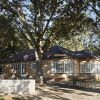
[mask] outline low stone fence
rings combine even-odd
[[[5,95],[5,93],[12,94],[17,94],[21,95],[25,94],[32,95],[35,93],[35,80],[0,80],[0,93],[4,93]]]

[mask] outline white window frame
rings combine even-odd
[[[74,74],[74,62],[72,61],[67,61],[69,62],[65,62],[65,69],[66,67],[65,73],[68,73],[66,74],[70,75]]]
[[[100,74],[100,64],[99,63],[95,63],[95,74]]]
[[[19,63],[16,63],[12,64],[12,66],[13,70],[17,71],[20,70],[20,64]]]
[[[22,62],[21,68],[21,72],[22,74],[26,74],[26,62]]]
[[[31,64],[31,68],[32,70],[36,70],[36,63],[35,62]],[[33,67],[33,65],[34,65],[34,66]]]
[[[84,63],[80,63],[80,73],[94,73],[94,71],[95,65],[91,62],[82,62]]]
[[[74,67],[75,69],[74,62],[72,61],[54,61],[52,65],[52,70],[51,68],[52,73],[65,73],[69,75],[75,74],[74,73]],[[58,64],[62,64],[59,68],[59,70],[57,70]],[[69,70],[66,70],[67,69]]]

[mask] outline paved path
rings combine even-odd
[[[41,100],[100,100],[100,91],[99,90],[95,90],[94,88],[94,90],[90,89],[80,89],[82,90],[78,89],[64,88],[59,87],[55,86],[51,87],[45,86],[47,87],[39,87],[37,92],[37,96],[41,98]],[[38,98],[37,100],[39,100]]]
[[[38,86],[36,89],[36,94],[32,96],[27,95],[23,96],[13,95],[5,95],[5,100],[100,100],[100,90],[90,89],[80,89],[82,90],[78,89],[65,88],[61,87],[55,86],[50,87],[52,86]]]

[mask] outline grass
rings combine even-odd
[[[97,80],[95,79],[91,81],[94,83],[100,84],[100,80]]]
[[[1,96],[0,96],[0,100],[6,100]]]
[[[96,80],[96,83],[100,83],[100,80]]]

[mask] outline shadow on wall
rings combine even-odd
[[[21,83],[17,84],[19,83],[15,83],[15,84],[17,87],[16,86],[14,92],[11,93],[15,93],[26,94],[30,94],[29,91],[29,86],[30,82],[28,81],[21,81]]]
[[[3,93],[7,93],[18,94],[22,95],[23,94],[27,94],[28,95],[36,93],[35,92],[35,81],[33,80],[1,80],[0,83],[0,92]]]

